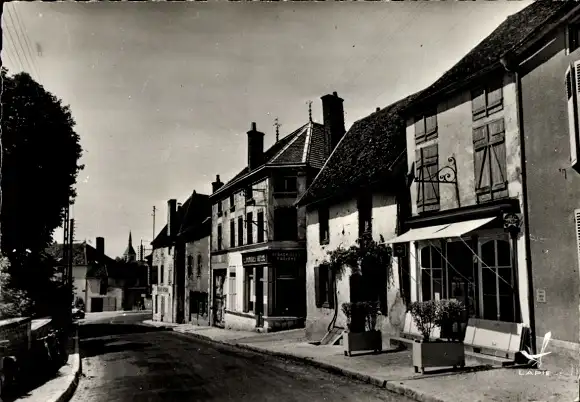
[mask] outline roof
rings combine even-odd
[[[500,59],[508,52],[515,50],[537,33],[548,24],[559,19],[579,4],[574,1],[562,1],[538,0],[516,14],[511,15],[449,70],[430,86],[423,91],[420,102],[426,101],[428,97],[451,88],[455,84],[460,83],[489,71],[496,67],[501,67]]]
[[[178,210],[175,215],[175,224],[179,227],[177,236],[181,236],[184,240],[200,238],[210,234],[206,226],[202,225],[203,221],[211,215],[211,204],[209,200],[209,195],[199,194],[194,191]],[[167,233],[167,225],[166,223],[151,243],[154,248],[160,248],[169,246],[172,241]]]
[[[405,152],[406,121],[402,113],[407,105],[419,95],[417,93],[392,104],[383,109],[355,122],[336,147],[323,168],[316,177],[311,185],[296,204],[301,205],[308,205],[322,200],[352,193],[359,188],[367,186],[377,181],[387,179],[393,165]]]
[[[80,243],[73,243],[73,266],[80,266],[103,262],[104,263],[112,263],[114,260],[105,255],[103,261],[99,257],[96,249],[85,242]],[[63,251],[63,245],[54,243],[46,249],[47,254],[53,257],[59,264],[62,263]]]
[[[322,168],[327,158],[327,150],[324,125],[310,121],[305,124],[290,134],[281,139],[264,152],[264,165],[273,166],[279,166],[301,164],[305,164],[318,169]],[[234,186],[234,184],[249,174],[248,167],[245,167],[214,194],[222,193]]]

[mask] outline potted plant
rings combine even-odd
[[[342,304],[342,310],[347,318],[347,325],[348,329],[344,332],[343,336],[344,352],[345,356],[351,356],[353,351],[364,351],[366,350],[378,352],[382,351],[382,336],[381,331],[376,330],[377,321],[379,313],[379,302],[352,302]]]
[[[416,373],[420,371],[424,373],[424,367],[442,367],[451,366],[455,368],[465,366],[465,355],[463,342],[458,340],[458,336],[454,335],[450,340],[444,341],[442,339],[432,340],[431,335],[436,326],[439,326],[443,332],[447,331],[447,336],[449,336],[449,329],[459,322],[465,310],[464,306],[460,302],[447,300],[439,301],[429,301],[411,303],[410,312],[416,325],[422,336],[422,340],[416,340],[413,344],[413,365]],[[458,331],[450,331],[452,333],[458,334]]]

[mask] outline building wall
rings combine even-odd
[[[523,212],[523,194],[521,170],[521,154],[516,95],[514,75],[506,73],[503,78],[503,110],[474,122],[472,115],[471,90],[463,91],[438,104],[437,111],[438,138],[428,143],[438,143],[439,169],[448,164],[447,159],[452,156],[456,159],[460,204],[458,204],[454,184],[439,184],[440,200],[440,211],[477,205],[477,199],[475,191],[475,170],[473,146],[473,128],[502,117],[504,118],[506,153],[506,167],[508,194],[509,198],[517,199]],[[523,221],[517,241],[518,276],[520,306],[524,324],[529,324],[528,291],[528,278],[526,268],[525,230]],[[409,172],[416,157],[415,129],[413,118],[407,121],[407,157]],[[411,301],[417,301],[416,277],[417,257],[417,248],[415,244],[411,244],[409,249],[410,253],[411,281]],[[412,215],[418,216],[417,197],[417,185],[414,181],[410,188]]]
[[[186,264],[185,275],[185,318],[186,322],[194,322],[199,325],[209,325],[209,304],[210,282],[210,264],[209,247],[210,237],[206,236],[193,242],[186,243],[186,255],[185,260]],[[203,314],[192,316],[190,321],[190,292],[200,292],[205,294],[207,298],[208,307]],[[192,275],[188,277],[187,264],[188,256],[193,256],[193,271]],[[200,270],[198,266],[198,255],[202,256],[202,265]]]
[[[553,339],[578,343],[579,328],[579,290],[580,284],[574,210],[580,208],[580,175],[570,167],[570,149],[565,78],[565,72],[571,62],[580,60],[580,49],[566,55],[566,35],[563,29],[549,39],[550,43],[522,66],[521,81],[523,117],[523,130],[525,137],[526,175],[528,191],[528,206],[530,225],[530,241],[534,287],[536,291],[545,291],[545,302],[535,297],[536,336],[541,337],[551,330]]]
[[[320,340],[324,335],[335,313],[334,309],[316,307],[314,268],[327,259],[327,253],[340,247],[347,248],[355,244],[358,237],[358,212],[356,198],[330,206],[329,211],[329,244],[321,245],[319,241],[319,224],[317,211],[309,211],[307,215],[307,263],[306,267],[307,301],[306,333],[308,338],[314,340]],[[381,234],[386,241],[396,236],[397,218],[397,206],[393,196],[375,193],[373,197],[372,226],[373,239],[380,241]],[[383,319],[380,325],[385,335],[396,334],[402,329],[405,307],[398,291],[399,285],[397,260],[393,258],[393,282],[388,289],[387,299],[389,307],[388,318]],[[349,277],[350,273],[348,268],[343,277],[337,281],[338,313],[335,325],[346,328],[346,318],[342,312],[341,304],[350,301]]]
[[[82,299],[86,306],[87,305],[86,300],[86,295],[85,291],[86,287],[86,280],[87,266],[73,266],[73,280],[74,292],[75,302],[77,298]]]
[[[95,306],[93,306],[93,299],[96,298],[103,299],[103,306],[102,311],[119,311],[123,310],[123,289],[119,287],[107,287],[107,293],[104,295],[100,294],[100,290],[101,280],[94,278],[87,278],[87,288],[86,299],[87,297],[86,308],[86,312],[94,312]]]
[[[156,267],[158,271],[158,285],[153,287],[152,291],[153,307],[153,320],[167,322],[173,322],[174,318],[173,299],[173,254],[174,252],[173,247],[166,247],[153,250],[153,254],[152,263],[154,268]],[[161,265],[165,266],[164,267],[163,277],[161,274]],[[161,301],[162,297],[164,300],[164,308],[161,309],[162,302]],[[156,298],[158,300],[157,311],[155,308]],[[162,292],[161,289],[167,290]]]

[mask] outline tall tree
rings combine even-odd
[[[3,90],[0,96],[2,104],[2,156],[0,178],[0,186],[2,197],[0,215],[1,241],[0,246],[3,253],[10,260],[9,275],[3,286],[25,292],[37,306],[42,300],[51,280],[53,263],[43,253],[52,240],[53,231],[61,225],[65,209],[76,196],[75,187],[77,175],[84,167],[78,163],[82,153],[78,135],[74,130],[75,123],[68,106],[64,106],[61,101],[25,73],[9,76],[7,70],[2,69],[1,74]]]

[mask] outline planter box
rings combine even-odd
[[[416,374],[420,371],[424,373],[424,367],[447,367],[451,366],[454,368],[465,366],[465,352],[463,342],[452,342],[454,341],[442,342],[438,341],[430,342],[415,341],[413,344],[413,363]]]
[[[356,351],[371,351],[378,352],[382,351],[382,335],[381,331],[374,330],[376,331],[354,332],[345,331],[343,335],[344,352],[345,356],[351,356],[351,352]]]

